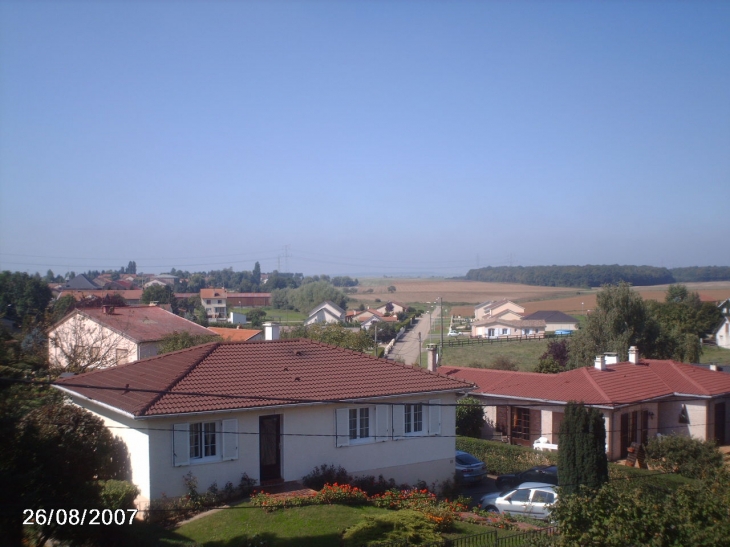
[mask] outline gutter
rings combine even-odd
[[[77,397],[81,399],[89,401],[97,405],[114,412],[128,417],[136,420],[138,417],[132,414],[122,410],[118,408],[96,400],[64,387],[54,384],[51,386],[73,397]]]

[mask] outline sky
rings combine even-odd
[[[730,265],[730,3],[702,1],[348,1],[4,1],[0,3],[0,269],[41,273],[117,269],[134,259],[139,271],[252,269],[257,260],[263,269],[313,274],[455,276],[475,267],[513,265],[632,264],[661,266]]]

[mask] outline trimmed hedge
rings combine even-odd
[[[540,452],[530,448],[491,441],[466,437],[456,437],[456,449],[467,452],[486,463],[489,473],[497,475],[522,471],[538,465],[550,465],[557,464],[557,452]]]

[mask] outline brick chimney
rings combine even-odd
[[[427,370],[434,372],[438,369],[438,363],[437,344],[427,344]]]

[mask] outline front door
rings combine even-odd
[[[260,481],[276,480],[281,478],[281,415],[269,415],[259,417],[260,470]]]
[[[726,443],[725,433],[726,423],[726,406],[724,402],[715,404],[715,440],[718,445],[725,445]]]

